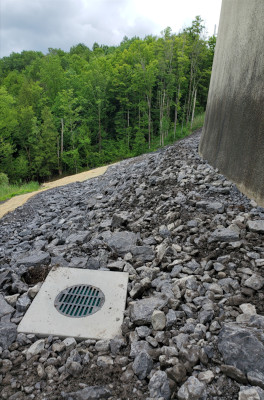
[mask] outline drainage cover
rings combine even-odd
[[[20,323],[18,327],[18,332],[31,333],[41,336],[50,335],[64,337],[75,337],[78,339],[111,339],[121,334],[121,326],[123,321],[127,290],[128,277],[128,273],[122,272],[103,271],[74,268],[58,267],[54,267],[49,273]]]
[[[105,300],[105,297],[102,291],[98,288],[93,286],[87,285],[78,285],[69,287],[59,293],[56,298],[54,304],[55,308],[62,314],[69,317],[78,318],[85,317],[91,315],[95,313],[102,308]]]

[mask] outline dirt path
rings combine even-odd
[[[66,185],[70,183],[81,182],[104,174],[110,165],[108,165],[74,175],[68,176],[58,180],[52,182],[44,183],[40,190],[33,192],[21,195],[16,196],[12,198],[0,205],[0,219],[6,214],[14,210],[18,207],[23,205],[29,199],[34,196],[38,193],[57,187]]]

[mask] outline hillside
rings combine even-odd
[[[72,184],[38,194],[24,205],[0,220],[0,281],[1,285],[0,306],[0,360],[1,398],[6,399],[124,399],[181,399],[235,400],[240,392],[241,399],[264,398],[263,382],[264,354],[263,332],[264,320],[263,298],[264,276],[264,210],[241,194],[236,187],[200,158],[197,151],[200,136],[199,132],[173,145],[154,153],[127,160],[109,168],[103,176],[85,182]],[[105,269],[129,272],[127,302],[121,336],[109,341],[84,340],[70,345],[55,336],[42,340],[33,335],[16,334],[16,328],[50,268],[56,265],[73,268]],[[161,311],[153,315],[154,308]]]

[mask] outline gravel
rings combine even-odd
[[[137,399],[240,400],[264,399],[263,381],[264,377],[264,210],[240,193],[233,184],[199,157],[197,150],[200,136],[199,132],[173,145],[152,153],[122,162],[109,168],[105,175],[80,183],[75,183],[38,194],[24,205],[0,220],[0,399],[38,399],[42,400],[87,399],[133,400]],[[129,280],[126,306],[121,336],[107,340],[61,338],[52,336],[41,338],[33,334],[17,334],[17,326],[36,295],[51,268],[57,265],[67,268],[84,268],[129,272]]]

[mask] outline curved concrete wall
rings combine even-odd
[[[222,5],[219,28],[207,105],[205,121],[199,149],[201,155],[213,166],[219,168],[220,172],[237,184],[238,188],[250,197],[256,200],[258,204],[264,206],[264,0],[223,0]]]

